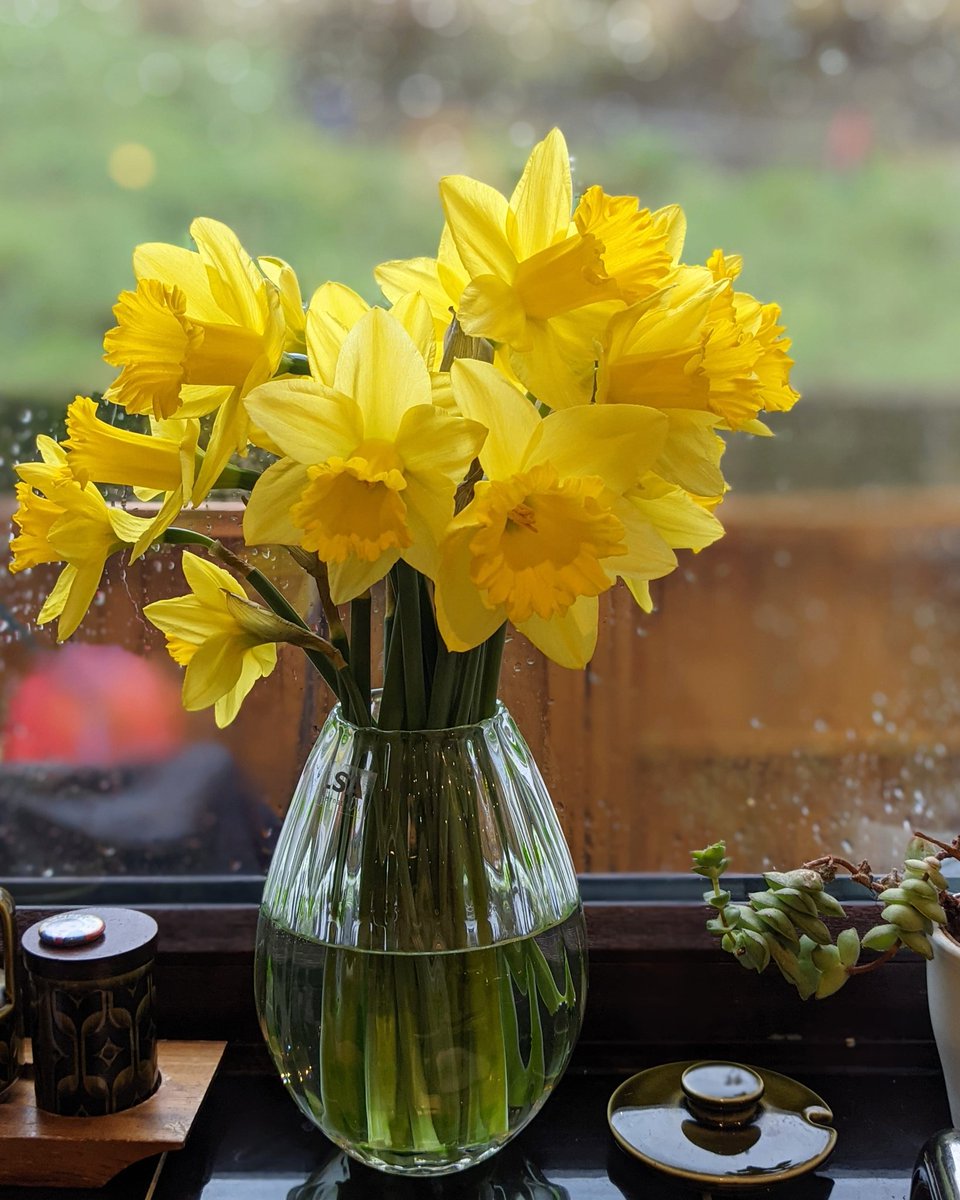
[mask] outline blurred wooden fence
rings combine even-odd
[[[764,861],[785,865],[827,848],[875,856],[878,868],[902,846],[905,825],[920,824],[945,832],[960,820],[960,489],[889,490],[733,497],[721,509],[728,536],[701,556],[685,555],[680,571],[654,587],[659,612],[646,618],[621,588],[603,598],[600,646],[588,672],[568,672],[545,661],[516,635],[508,643],[502,690],[547,778],[579,868],[592,871],[686,870],[688,849],[723,835],[732,841],[737,866],[751,870]],[[217,735],[208,713],[194,718],[194,735],[222,737],[271,804],[282,811],[327,702],[295,650],[284,648],[281,668],[254,692],[231,729]],[[110,642],[163,659],[162,639],[137,613],[144,603],[185,590],[173,549],[130,566],[111,563],[101,596],[78,635],[87,641]],[[0,603],[22,621],[35,612],[57,569],[41,568],[26,576],[0,573]],[[4,688],[26,669],[32,651],[12,627],[0,633]],[[228,542],[237,538],[237,511],[192,514],[190,520]],[[299,575],[276,550],[261,565],[283,579],[302,606],[311,603]],[[53,635],[41,630],[34,644],[51,645]]]

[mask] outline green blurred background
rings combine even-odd
[[[374,300],[372,269],[380,260],[434,251],[441,221],[435,182],[444,173],[465,171],[508,189],[534,140],[555,122],[565,128],[579,181],[637,194],[650,206],[679,201],[689,214],[688,261],[704,257],[715,245],[746,255],[743,285],[761,298],[780,300],[796,348],[798,384],[825,415],[803,431],[810,481],[840,479],[845,458],[917,441],[917,455],[954,433],[955,347],[960,315],[960,154],[960,5],[939,0],[244,0],[0,0],[0,426],[0,459],[25,452],[27,434],[47,425],[76,391],[100,390],[110,380],[99,347],[117,292],[131,284],[130,251],[144,239],[185,243],[193,215],[213,215],[233,225],[251,252],[283,256],[297,268],[306,294],[327,278],[342,279]],[[797,449],[788,440],[751,469],[747,486],[795,482]],[[889,469],[910,479],[929,470],[913,456]],[[916,433],[916,411],[928,414],[932,433]],[[953,474],[953,457],[933,472]]]

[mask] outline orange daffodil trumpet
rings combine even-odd
[[[189,594],[147,605],[146,616],[165,634],[170,655],[185,668],[184,702],[188,708],[213,707],[218,725],[231,722],[252,685],[274,671],[280,641],[303,648],[354,721],[397,729],[479,720],[491,710],[507,622],[561,666],[583,667],[595,651],[600,597],[622,581],[645,611],[652,610],[650,583],[676,568],[678,551],[699,552],[723,534],[715,512],[727,489],[720,465],[726,437],[739,433],[769,436],[762,414],[788,411],[797,400],[779,307],[738,290],[742,261],[717,249],[703,265],[682,262],[686,219],[676,205],[654,211],[594,184],[575,194],[566,144],[556,129],[534,148],[510,197],[463,175],[440,181],[443,226],[436,257],[385,262],[374,272],[391,308],[374,307],[344,284],[325,281],[306,299],[292,266],[278,257],[251,258],[230,228],[204,217],[191,224],[195,250],[155,242],[134,251],[135,288],[120,295],[103,349],[120,374],[100,402],[80,396],[68,407],[65,440],[37,439],[42,462],[21,465],[11,570],[65,563],[38,620],[59,616],[59,637],[72,634],[97,591],[106,561],[121,550],[135,560],[159,542],[201,545],[220,565],[183,553]],[[176,526],[181,511],[226,488],[244,492],[243,536],[247,546],[282,545],[315,581],[325,620],[321,633],[263,574],[206,536]],[[387,580],[382,704],[371,707],[370,588]],[[153,508],[144,517],[107,502],[97,485],[126,488]],[[237,574],[263,603],[251,601]],[[129,414],[118,428],[115,405]]]

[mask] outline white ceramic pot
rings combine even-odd
[[[935,957],[927,963],[927,987],[929,1010],[947,1091],[953,1125],[960,1128],[960,943],[937,928],[932,936]]]

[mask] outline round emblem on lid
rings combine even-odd
[[[89,911],[65,913],[44,920],[37,929],[40,942],[45,946],[58,947],[69,947],[89,945],[102,938],[105,930],[104,920],[95,913]]]

